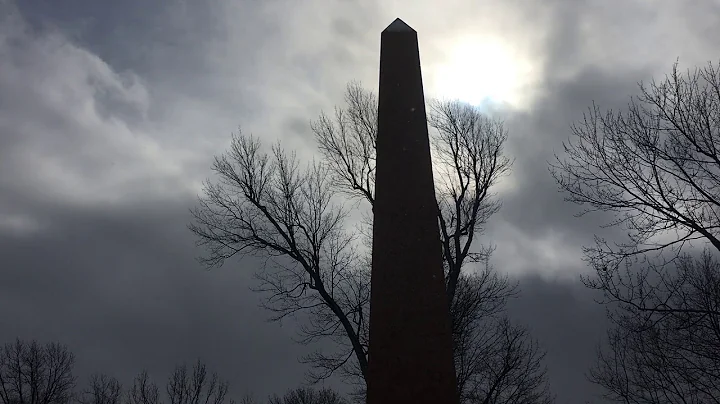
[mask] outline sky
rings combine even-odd
[[[498,246],[491,262],[496,269],[519,279],[522,294],[508,306],[513,319],[527,325],[546,351],[550,384],[560,403],[582,403],[598,391],[583,378],[607,325],[603,310],[578,280],[588,270],[582,260],[581,246],[590,244],[607,216],[573,217],[579,208],[563,201],[546,165],[570,135],[570,127],[594,101],[604,108],[624,108],[639,83],[668,74],[678,57],[682,69],[717,61],[720,32],[720,3],[716,0],[550,0],[542,1],[496,0],[396,1],[322,0],[170,0],[106,2],[91,0],[0,0],[0,343],[19,338],[64,342],[76,355],[80,381],[94,371],[108,372],[127,384],[143,367],[160,383],[175,364],[200,358],[229,381],[235,397],[248,390],[261,397],[301,385],[306,368],[296,360],[310,349],[293,343],[295,322],[268,323],[258,295],[249,290],[258,262],[248,259],[229,263],[223,268],[206,271],[193,259],[201,253],[187,227],[203,181],[211,176],[212,157],[224,152],[238,126],[269,143],[278,140],[305,160],[317,155],[308,121],[341,103],[345,85],[353,79],[376,91],[380,32],[398,16],[418,32],[426,95],[494,105],[489,111],[505,120],[509,133],[507,152],[515,161],[512,172],[496,189],[504,207],[491,220],[482,240]],[[340,382],[331,378],[326,385],[342,389]],[[601,234],[615,237],[621,232],[611,229]]]

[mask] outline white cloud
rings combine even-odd
[[[48,198],[57,198],[73,204],[113,203],[147,194],[182,192],[184,171],[183,164],[192,154],[174,147],[170,142],[160,143],[154,136],[153,127],[147,119],[151,98],[149,88],[132,72],[118,72],[97,56],[69,41],[59,33],[33,34],[20,18],[14,17],[10,24],[3,24],[0,48],[0,91],[9,101],[0,111],[0,125],[11,143],[0,165],[22,176],[16,185]]]

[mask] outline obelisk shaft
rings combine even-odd
[[[367,404],[411,403],[458,403],[456,389],[449,310],[446,299],[435,195],[417,36],[414,30],[398,19],[381,34],[378,126],[372,258],[369,358]]]

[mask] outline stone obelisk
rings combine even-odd
[[[418,45],[417,32],[397,18],[381,33],[376,179],[373,232],[367,404],[425,403],[446,404],[459,402],[456,390],[449,309],[446,299],[436,203]]]

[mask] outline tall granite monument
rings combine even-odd
[[[373,234],[367,404],[428,403],[443,404],[458,403],[452,350],[451,323],[445,290],[435,194],[417,37],[417,32],[397,18],[381,33],[376,179]]]

